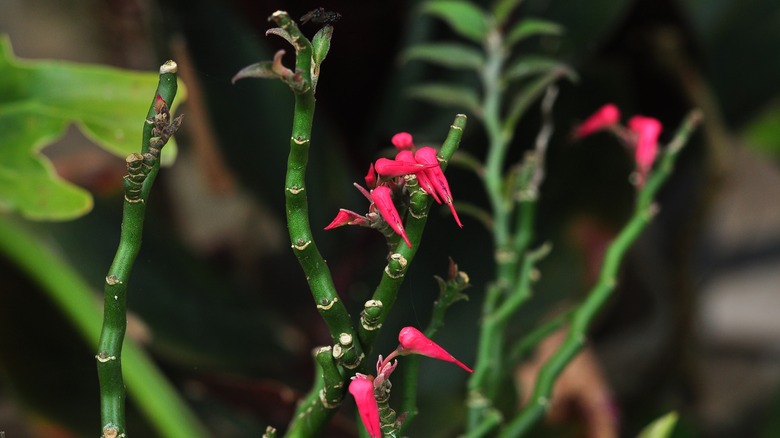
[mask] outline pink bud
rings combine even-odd
[[[368,172],[364,178],[366,184],[369,189],[376,187],[377,183],[377,178],[373,163],[371,163]]]
[[[374,395],[374,385],[369,376],[357,373],[352,379],[349,386],[349,391],[354,397],[363,424],[371,438],[381,438],[381,431],[378,405]]]
[[[376,171],[382,178],[388,178],[420,172],[433,166],[422,164],[415,162],[408,162],[393,160],[385,158],[379,158],[374,165]]]
[[[353,225],[368,226],[368,222],[366,218],[359,214],[349,210],[344,209],[340,209],[336,217],[329,225],[324,228],[324,230],[328,230],[342,226],[347,225]]]
[[[581,124],[575,131],[575,138],[582,138],[600,130],[601,130],[618,123],[620,118],[620,111],[615,105],[610,103],[603,106]]]
[[[398,212],[393,203],[392,198],[392,192],[388,187],[381,185],[372,190],[371,195],[372,202],[373,202],[382,217],[395,232],[401,236],[409,247],[411,248],[412,246],[406,234]]]
[[[433,196],[434,200],[439,204],[441,204],[441,201],[433,185],[427,176],[427,175],[424,171],[422,172],[415,173],[416,176],[420,185],[425,192]],[[409,163],[418,163],[415,159],[414,155],[411,151],[407,150],[401,150],[395,157],[396,161],[399,161]]]
[[[628,128],[637,135],[635,155],[635,159],[638,171],[642,182],[652,166],[658,152],[658,138],[662,130],[662,125],[657,119],[643,116],[634,116],[628,122]]]
[[[453,200],[448,183],[440,167],[436,150],[430,147],[424,147],[417,150],[414,156],[417,163],[436,165],[435,166],[425,170],[424,173],[432,185],[439,198],[443,200],[449,207],[454,218],[459,227],[463,227],[461,222],[453,205]]]
[[[392,137],[391,141],[396,148],[400,150],[404,150],[413,149],[414,147],[412,135],[406,132],[401,132],[396,134]]]
[[[454,363],[470,373],[474,372],[455,358],[440,346],[425,336],[422,332],[411,326],[406,326],[399,333],[399,341],[404,352],[409,353],[418,354]]]

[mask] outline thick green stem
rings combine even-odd
[[[539,373],[530,402],[515,419],[509,423],[499,436],[503,438],[518,437],[528,431],[539,419],[547,409],[555,381],[560,374],[581,349],[584,344],[590,323],[604,304],[610,297],[616,285],[618,272],[622,258],[650,221],[656,210],[653,200],[658,190],[670,175],[677,155],[699,122],[702,115],[697,111],[692,111],[688,116],[672,142],[668,146],[657,167],[638,194],[636,207],[633,216],[607,249],[599,279],[585,300],[573,314],[569,330],[563,343],[542,368]]]
[[[146,202],[154,179],[159,168],[159,160],[157,156],[148,154],[153,126],[148,120],[144,122],[142,150],[150,159],[145,165],[136,158],[142,155],[133,155],[127,159],[130,173],[126,179],[126,188],[119,246],[112,264],[105,279],[104,294],[104,318],[96,357],[100,386],[102,435],[107,438],[126,435],[125,408],[125,386],[122,373],[122,348],[126,327],[126,299],[127,287],[134,262],[141,246]],[[155,102],[158,95],[170,106],[173,102],[177,89],[176,64],[170,61],[160,68],[160,80],[148,114],[152,120],[159,112]],[[143,184],[139,194],[134,185]],[[151,166],[147,169],[142,169],[143,165]]]
[[[322,429],[329,419],[341,405],[346,385],[337,365],[333,358],[332,347],[328,346],[315,350],[314,356],[319,368],[320,373],[316,377],[315,382],[306,398],[300,402],[285,436],[292,438],[306,438],[319,435]]]

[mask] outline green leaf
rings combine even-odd
[[[506,42],[507,46],[511,46],[529,37],[537,35],[560,35],[564,33],[564,28],[560,25],[550,21],[540,19],[528,18],[521,21],[510,30],[506,38]]]
[[[476,115],[482,114],[479,102],[479,98],[474,90],[468,87],[448,84],[432,83],[419,85],[411,88],[407,92],[408,96],[422,100],[428,101],[443,106],[454,107]]]
[[[742,132],[748,146],[754,149],[762,152],[771,154],[775,157],[780,157],[780,125],[777,120],[780,120],[780,102],[776,102],[760,112],[757,117],[750,120]]]
[[[485,62],[484,57],[480,51],[472,47],[460,44],[452,43],[433,43],[417,45],[409,48],[402,53],[401,58],[402,62],[407,62],[411,60],[421,60],[446,67],[478,70],[482,68]]]
[[[279,75],[273,70],[273,61],[262,61],[247,66],[243,68],[232,77],[231,81],[233,84],[240,79],[251,78],[274,79],[278,79]]]
[[[543,73],[557,68],[566,71],[568,77],[576,78],[576,74],[566,65],[554,59],[538,56],[525,56],[511,63],[507,68],[504,75],[504,80],[508,82],[525,78],[537,74]]]
[[[88,138],[109,151],[123,158],[133,152],[140,151],[143,126],[159,77],[157,72],[151,73],[132,72],[113,68],[56,61],[22,61],[14,57],[8,36],[0,36],[0,212],[17,212],[27,218],[37,220],[67,220],[83,215],[91,209],[92,199],[89,193],[65,181],[57,176],[47,158],[40,154],[40,150],[60,137],[71,123],[75,124]],[[163,151],[163,162],[170,165],[175,155],[175,146],[170,142]]]
[[[671,435],[678,420],[678,414],[673,411],[655,420],[643,429],[636,438],[667,438]]]
[[[486,37],[488,30],[488,20],[484,11],[478,7],[466,1],[460,0],[439,0],[425,3],[422,8],[423,12],[436,16],[448,23],[453,30],[459,34],[476,42],[482,42]]]
[[[575,73],[568,68],[554,69],[549,71],[545,74],[534,79],[526,84],[515,94],[510,106],[508,114],[504,124],[503,129],[512,132],[522,116],[531,104],[544,93],[547,87],[563,77],[567,77],[572,80],[576,80],[576,76],[571,76]]]
[[[494,5],[492,11],[496,21],[499,26],[503,25],[509,17],[512,12],[523,0],[497,0]]]

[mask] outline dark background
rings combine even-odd
[[[416,42],[457,38],[443,23],[420,15],[415,1],[353,2],[75,0],[62,2],[1,0],[0,31],[8,32],[19,57],[65,59],[153,71],[168,57],[177,60],[189,93],[177,164],[161,173],[148,212],[144,245],[133,275],[128,307],[137,316],[130,326],[211,429],[219,437],[260,436],[266,424],[285,427],[297,396],[307,390],[314,372],[308,352],[329,340],[286,239],[282,189],[293,98],[281,82],[244,80],[232,86],[229,79],[241,68],[287,49],[286,65],[293,63],[291,50],[280,37],[263,37],[271,12],[285,8],[295,18],[320,5],[342,14],[319,82],[310,171],[308,178],[311,219],[319,246],[354,317],[370,295],[384,265],[384,243],[377,232],[344,228],[319,233],[341,207],[361,212],[368,204],[352,186],[398,131],[411,131],[419,145],[441,143],[458,108],[444,109],[406,98],[404,89],[426,80],[448,80],[477,85],[476,77],[398,60],[399,51]],[[777,134],[757,136],[757,123],[777,115],[780,68],[780,9],[773,0],[659,1],[649,0],[525,1],[517,14],[561,22],[567,33],[559,38],[533,38],[519,52],[548,54],[568,63],[581,75],[578,83],[561,82],[538,225],[538,242],[553,241],[555,251],[540,267],[543,279],[511,330],[518,336],[551,311],[588,291],[601,245],[623,224],[631,210],[630,158],[613,138],[600,134],[575,145],[569,141],[569,130],[605,102],[615,102],[626,115],[645,114],[662,120],[664,143],[690,108],[702,108],[706,121],[681,157],[675,173],[660,195],[661,213],[628,256],[618,292],[595,325],[592,338],[621,413],[624,436],[632,436],[652,418],[675,408],[683,415],[679,436],[773,436],[771,408],[780,380],[778,325],[768,310],[780,307],[780,220]],[[97,381],[91,351],[33,283],[0,257],[0,428],[9,437],[94,435],[98,424]],[[450,255],[471,278],[470,301],[453,306],[438,341],[466,363],[473,363],[482,292],[493,275],[491,237],[478,221],[465,217],[462,231],[444,213],[431,215],[426,236],[375,352],[391,352],[398,327],[426,325],[437,290],[432,275],[445,275]],[[56,245],[98,292],[115,249],[121,215],[122,161],[89,144],[74,130],[46,151],[62,174],[96,193],[95,209],[74,222],[37,224],[36,230]],[[461,425],[440,420],[461,413],[466,379],[456,368],[423,362],[420,386],[421,413],[410,436],[456,436]],[[460,168],[447,171],[456,199],[487,206],[479,180]],[[514,162],[531,143],[540,125],[536,105],[520,123],[510,156]],[[485,156],[486,136],[476,117],[471,117],[461,147],[477,157]],[[356,429],[348,407],[334,421],[328,436],[353,436]],[[131,410],[129,424],[135,436],[154,436],[140,415]],[[303,31],[312,36],[318,27],[308,24]]]

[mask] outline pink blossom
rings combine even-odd
[[[396,148],[400,150],[405,150],[414,149],[414,147],[412,135],[407,132],[401,132],[396,134],[392,137],[391,141]]]
[[[402,353],[407,353],[418,354],[454,363],[470,373],[473,371],[455,358],[440,346],[428,338],[421,332],[417,329],[408,325],[399,332],[400,349]]]
[[[639,116],[635,116],[628,120],[628,128],[637,135],[635,154],[635,159],[639,175],[641,179],[640,182],[643,182],[647,174],[652,166],[658,152],[658,138],[662,130],[662,125],[657,119],[649,117]]]
[[[395,232],[401,236],[409,247],[411,248],[412,246],[406,234],[399,214],[392,201],[392,191],[387,186],[381,185],[371,191],[371,199],[382,217]]]
[[[379,158],[375,163],[374,167],[377,173],[384,178],[388,178],[420,172],[428,168],[433,167],[433,165],[422,164],[415,162],[401,161],[384,158]]]
[[[424,147],[417,150],[414,156],[415,160],[419,163],[432,165],[436,166],[424,170],[423,172],[433,187],[439,198],[447,204],[458,226],[462,228],[463,226],[458,216],[453,204],[453,200],[448,183],[439,164],[436,150],[430,147]],[[440,203],[436,196],[434,199]]]
[[[418,182],[424,191],[432,196],[436,202],[440,204],[441,201],[432,183],[427,176],[427,174],[423,171],[415,174],[417,178]],[[417,163],[414,155],[411,151],[407,150],[401,150],[396,156],[395,160],[408,163]]]
[[[349,386],[349,392],[353,395],[362,421],[368,433],[371,438],[381,438],[381,432],[378,405],[374,395],[374,384],[370,376],[358,373],[352,379]]]
[[[373,163],[371,163],[368,171],[364,179],[368,188],[372,189],[372,188],[376,187],[377,183],[377,178]]]
[[[610,103],[603,106],[581,124],[576,130],[574,134],[575,138],[582,138],[598,131],[609,127],[618,123],[620,118],[620,111],[615,105]]]
[[[352,211],[345,209],[340,209],[336,217],[329,225],[324,228],[324,230],[328,230],[342,226],[347,225],[354,225],[367,226],[369,225],[366,217]]]

